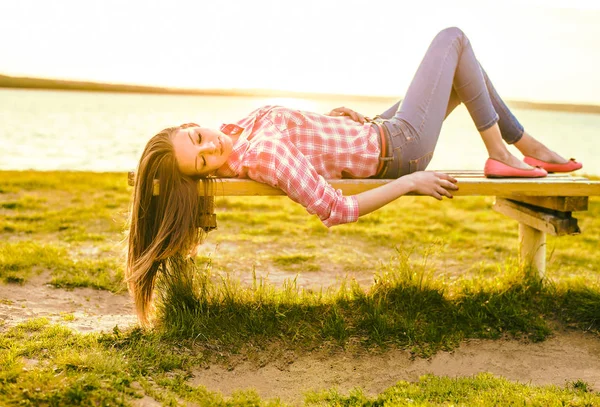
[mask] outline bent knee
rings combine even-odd
[[[440,31],[437,35],[437,37],[442,37],[452,39],[458,38],[461,39],[466,37],[464,33],[460,28],[456,27],[449,27]]]

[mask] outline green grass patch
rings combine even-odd
[[[350,395],[342,395],[334,391],[310,394],[306,398],[306,406],[333,406],[356,407],[392,406],[529,406],[593,406],[600,402],[600,395],[587,392],[585,383],[581,382],[579,386],[574,385],[564,388],[560,388],[553,386],[532,386],[525,384],[513,383],[501,378],[497,378],[488,374],[480,374],[473,377],[456,379],[444,377],[424,376],[416,384],[402,381],[375,397],[368,397],[359,389],[352,391]]]
[[[229,398],[189,383],[193,371],[214,361],[214,343],[211,348],[199,346],[193,339],[176,340],[136,329],[121,331],[117,328],[106,334],[78,334],[58,325],[50,325],[46,319],[35,319],[0,333],[0,405],[47,406],[95,405],[128,406],[146,396],[164,406],[196,405],[210,407],[250,406],[283,407],[290,405],[277,399],[263,400],[252,390],[234,392]],[[359,387],[346,394],[341,394],[334,390],[306,394],[303,405],[308,406],[449,406],[512,406],[516,405],[537,406],[592,406],[600,404],[600,393],[593,392],[585,381],[577,380],[564,387],[550,386],[537,386],[515,383],[487,374],[480,374],[474,377],[456,378],[425,376],[415,383],[401,381],[376,396],[367,396]]]
[[[131,191],[125,182],[121,182],[123,174],[107,173],[52,172],[18,171],[8,171],[1,173],[0,190],[5,192],[0,194],[0,233],[32,235],[58,234],[59,238],[82,240],[81,235],[85,233],[97,238],[100,232],[118,233],[122,231]]]
[[[32,242],[17,242],[13,243],[3,242],[0,245],[0,277],[7,279],[13,279],[17,278],[26,279],[32,271],[40,271],[47,269],[60,270],[69,266],[65,265],[66,250],[49,244],[45,245]]]
[[[279,265],[286,266],[303,263],[314,259],[314,255],[293,254],[289,255],[284,255],[274,256],[273,259],[274,263]]]
[[[49,244],[44,244],[28,241],[20,241],[18,242],[6,242],[0,243],[0,276],[6,283],[23,283],[30,277],[31,273],[50,272],[52,278],[50,283],[58,287],[90,287],[118,292],[124,290],[123,279],[123,265],[116,259],[89,260],[85,259],[77,261],[71,258],[68,254],[66,248]]]
[[[77,334],[64,327],[49,324],[46,319],[35,319],[0,334],[0,404],[36,406],[69,406],[73,405],[94,406],[127,406],[144,396],[149,396],[165,405],[174,406],[181,405],[182,401],[199,402],[201,406],[283,406],[283,403],[262,401],[254,392],[240,392],[227,399],[200,386],[191,386],[186,383],[192,369],[207,363],[207,358],[202,351],[193,350],[193,342],[178,342],[166,340],[153,333],[144,333],[138,329],[122,332],[115,328],[111,334]]]
[[[495,339],[508,335],[533,341],[544,340],[551,332],[551,326],[556,320],[588,330],[600,331],[600,291],[598,287],[582,286],[577,287],[543,284],[536,274],[508,262],[501,271],[501,276],[490,282],[483,280],[465,280],[451,290],[442,282],[435,279],[425,259],[421,262],[412,262],[409,253],[400,253],[380,271],[373,286],[367,291],[352,282],[343,283],[339,289],[325,292],[298,289],[296,280],[289,280],[281,290],[256,277],[252,287],[244,286],[232,278],[214,279],[209,267],[200,267],[184,258],[174,259],[159,284],[160,295],[158,321],[167,334],[180,338],[196,337],[198,341],[218,344],[234,351],[250,344],[259,348],[274,340],[280,341],[290,348],[310,349],[324,342],[333,342],[342,347],[359,342],[366,346],[406,348],[421,356],[427,356],[441,349],[454,349],[464,338],[484,338]]]
[[[15,210],[31,210],[40,209],[46,201],[44,198],[40,198],[33,196],[25,195],[14,201],[8,201],[0,203],[0,208],[4,209]]]
[[[303,271],[307,272],[316,271],[320,271],[321,269],[320,265],[313,262],[315,255],[297,254],[290,254],[288,255],[281,255],[273,256],[272,260],[275,265],[280,266],[284,269],[290,271],[294,270],[298,272]]]

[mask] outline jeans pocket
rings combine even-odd
[[[384,122],[384,124],[388,130],[390,134],[392,143],[394,147],[403,147],[408,144],[418,142],[420,138],[419,134],[412,129],[412,127],[402,120],[392,119]]]
[[[430,152],[416,159],[412,160],[409,161],[409,172],[412,173],[418,171],[424,171],[430,162],[433,156],[433,152]]]

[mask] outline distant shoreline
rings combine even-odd
[[[80,81],[19,77],[0,75],[0,88],[51,90],[99,92],[182,95],[213,96],[269,97],[308,98],[312,99],[343,98],[350,100],[368,100],[387,101],[394,98],[390,96],[376,96],[332,94],[287,91],[263,89],[193,89],[114,84]],[[506,101],[511,107],[528,109],[600,114],[600,105],[571,104],[563,103],[547,103],[520,101]]]

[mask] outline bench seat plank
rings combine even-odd
[[[593,181],[586,178],[567,174],[551,174],[543,178],[515,178],[493,179],[485,178],[482,171],[448,171],[448,173],[459,180],[459,190],[452,193],[456,196],[502,196],[515,198],[524,197],[583,197],[600,195],[600,181]],[[271,196],[284,195],[281,190],[247,179],[223,178],[215,178],[208,195],[223,196]],[[337,179],[328,181],[334,188],[339,189],[346,195],[354,195],[364,191],[372,189],[392,181],[379,179]],[[134,185],[135,174],[131,171],[128,175],[129,185]],[[199,183],[199,194],[204,195],[204,183]],[[159,195],[158,182],[155,181],[154,195]],[[578,208],[583,206],[574,204]],[[585,210],[585,209],[570,209],[574,210]]]
[[[579,177],[550,176],[539,179],[490,179],[482,177],[466,176],[457,175],[459,190],[452,193],[456,196],[504,196],[517,198],[521,196],[542,197],[555,196],[595,196],[600,195],[600,181],[593,181]],[[215,180],[212,193],[216,196],[271,196],[284,195],[281,190],[251,180],[219,178]],[[335,188],[340,189],[346,195],[352,195],[384,185],[393,180],[369,179],[344,179],[327,181]],[[204,186],[199,184],[199,194],[204,195]]]

